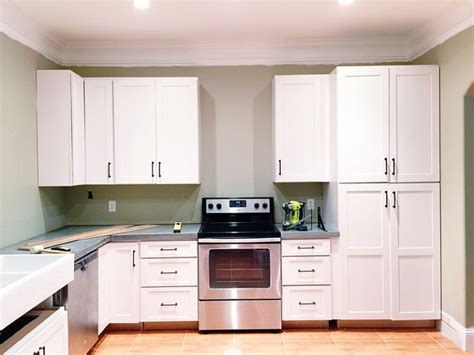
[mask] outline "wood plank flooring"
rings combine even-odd
[[[335,354],[420,354],[467,354],[474,355],[474,352],[463,352],[434,329],[411,328],[397,329],[389,328],[387,329],[309,329],[285,330],[280,333],[262,332],[253,332],[217,333],[201,334],[196,331],[187,330],[163,331],[108,332],[101,337],[91,353],[95,355],[106,354],[146,354],[177,355],[200,354],[244,355],[251,354],[257,355],[264,354],[278,355]]]

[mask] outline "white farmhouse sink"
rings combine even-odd
[[[56,254],[52,255],[44,254],[37,255],[23,254],[15,254],[13,255],[0,255],[0,330],[4,328],[73,280],[74,276],[74,254]]]

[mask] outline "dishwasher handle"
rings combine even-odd
[[[97,251],[95,251],[75,261],[74,266],[74,271],[80,270],[83,271],[87,270],[89,263],[96,259],[97,259],[98,255]]]

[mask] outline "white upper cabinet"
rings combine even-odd
[[[390,67],[390,136],[391,182],[439,182],[439,67],[431,66],[410,66]]]
[[[115,184],[151,184],[157,182],[156,138],[155,78],[128,78],[126,79],[114,79],[114,120],[115,142]]]
[[[329,177],[328,145],[329,129],[329,75],[289,75],[287,76],[274,76],[273,87],[273,178],[273,182],[299,182],[328,181]]]
[[[85,128],[86,132],[85,136],[86,142],[86,184],[109,184],[114,183],[114,158],[113,105],[113,91],[111,79],[84,79],[85,105]]]
[[[339,67],[337,71],[338,162],[339,182],[387,182],[389,178],[388,172],[389,146],[389,67]]]
[[[184,78],[160,78],[156,80],[156,136],[157,143],[156,147],[157,155],[157,182],[165,184],[196,184],[200,183],[199,152],[199,83],[198,78]]]
[[[375,67],[337,67],[338,156],[339,182],[439,182],[439,75],[437,66],[377,66]]]
[[[38,186],[68,186],[85,184],[84,100],[83,79],[70,70],[38,70],[37,75],[37,110],[38,152]]]

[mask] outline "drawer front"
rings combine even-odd
[[[283,296],[282,300],[283,306],[283,321],[298,320],[328,320],[332,319],[331,286],[288,286],[283,288]]]
[[[330,257],[282,257],[282,280],[284,286],[297,285],[327,285],[331,284],[331,266]]]
[[[197,258],[158,258],[154,259],[141,259],[141,287],[162,286],[197,286]]]
[[[197,257],[197,241],[160,241],[156,242],[141,242],[141,258],[167,258],[174,257],[172,258],[181,257]]]
[[[330,255],[330,239],[316,240],[312,240],[282,240],[282,256],[305,256],[326,255]]]
[[[141,288],[141,322],[178,321],[198,321],[198,308],[197,287],[162,287],[158,288]]]

